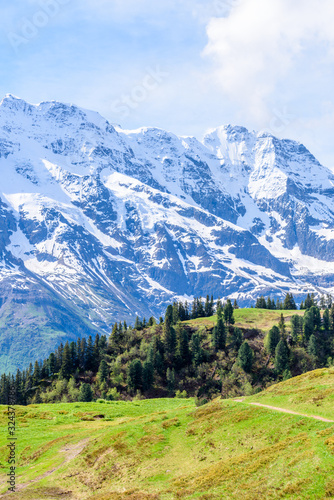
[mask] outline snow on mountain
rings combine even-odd
[[[0,363],[3,369],[22,366],[39,356],[44,356],[62,340],[96,332],[109,332],[113,322],[119,320],[133,321],[134,316],[160,316],[170,301],[176,298],[190,299],[194,295],[234,296],[245,304],[261,293],[281,295],[290,290],[299,295],[312,291],[332,291],[334,274],[334,237],[333,174],[323,166],[300,144],[261,133],[250,132],[241,127],[224,126],[209,132],[201,142],[191,137],[180,137],[157,128],[145,128],[129,131],[113,126],[98,114],[58,102],[49,102],[33,105],[8,94],[0,103],[0,170],[1,174],[0,205],[0,317],[6,333],[0,336]]]

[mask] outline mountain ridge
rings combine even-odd
[[[223,126],[208,133],[202,142],[192,137],[182,137],[150,126],[131,131],[114,126],[97,113],[54,101],[33,105],[8,94],[0,103],[0,167],[1,171],[0,210],[0,275],[3,283],[9,282],[14,290],[39,289],[47,302],[49,295],[56,297],[67,311],[67,316],[82,326],[70,332],[75,336],[100,331],[109,333],[113,322],[122,319],[132,322],[135,316],[159,316],[174,298],[191,299],[193,295],[231,296],[248,305],[259,294],[282,296],[289,290],[299,297],[309,292],[321,293],[332,292],[334,273],[334,204],[334,175],[319,163],[303,145],[289,140],[280,140],[266,133],[249,132],[243,127]],[[9,341],[0,336],[0,350],[16,363],[1,361],[2,368],[8,370],[36,359],[36,352],[30,356],[28,348],[21,345],[26,326],[18,311],[20,306],[4,292],[1,296],[0,325],[4,331],[18,331]],[[41,316],[47,321],[45,310],[40,312],[30,320],[37,328],[41,358],[67,334],[58,329],[46,336],[38,325]],[[4,314],[10,304],[14,313],[11,320]]]

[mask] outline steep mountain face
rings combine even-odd
[[[8,94],[0,103],[0,305],[0,370],[10,370],[46,355],[61,341],[96,332],[109,332],[112,323],[123,319],[132,322],[135,316],[161,315],[170,301],[176,298],[190,299],[194,295],[233,296],[245,304],[261,293],[280,295],[289,290],[297,294],[320,290],[330,291],[334,281],[334,176],[300,144],[261,133],[252,133],[241,127],[225,126],[208,133],[202,142],[190,137],[179,137],[159,129],[150,128],[128,131],[113,126],[96,113],[56,102],[48,102],[35,106]]]

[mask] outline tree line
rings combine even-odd
[[[136,318],[134,326],[128,326],[125,322],[115,323],[110,336],[98,335],[62,344],[43,361],[37,361],[25,370],[0,377],[0,404],[7,404],[9,391],[14,390],[17,404],[86,401],[91,401],[99,398],[112,400],[148,397],[178,397],[193,396],[203,399],[222,393],[227,397],[261,390],[281,377],[286,378],[333,362],[334,352],[334,306],[322,312],[310,295],[312,306],[306,297],[305,304],[310,305],[303,316],[293,314],[288,329],[282,314],[278,325],[271,328],[265,339],[264,349],[260,349],[252,339],[259,333],[235,326],[235,311],[238,307],[236,302],[218,300],[214,305],[212,296],[205,299],[195,298],[191,307],[186,303],[175,302],[167,307],[164,317],[157,321],[152,317],[148,320]],[[212,317],[215,312],[217,316],[213,327],[203,322],[188,322],[192,319]],[[283,304],[293,305],[293,296],[289,294]]]

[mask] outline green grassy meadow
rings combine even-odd
[[[2,406],[0,411],[1,437],[1,473],[0,478],[1,498],[31,500],[63,498],[77,500],[208,499],[334,499],[334,423],[315,420],[311,418],[282,413],[248,404],[256,401],[334,420],[334,369],[324,369],[311,372],[271,387],[262,393],[239,402],[219,399],[196,409],[193,399],[158,399],[128,402],[47,404],[17,407],[17,427],[18,489],[13,497],[6,493],[7,452],[6,443],[7,409]]]
[[[266,333],[275,325],[279,323],[281,314],[282,312],[287,326],[289,327],[289,322],[292,315],[296,315],[303,316],[305,311],[303,310],[274,310],[251,308],[245,308],[241,309],[235,309],[234,314],[235,322],[234,326],[245,329],[256,329]],[[199,318],[187,321],[184,323],[191,325],[200,325],[213,328],[217,321],[217,316]]]
[[[329,419],[334,419],[334,367],[330,368],[314,370],[293,378],[281,383],[273,385],[259,394],[244,398],[244,402],[257,402],[263,404],[280,407],[308,415],[317,415]]]

